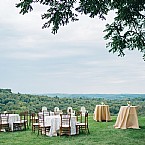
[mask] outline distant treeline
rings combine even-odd
[[[66,97],[69,98],[81,98],[79,97],[86,98],[102,98],[114,100],[115,99],[131,98],[133,98],[131,99],[140,97],[145,98],[145,94],[68,94],[58,93],[55,93],[51,94],[42,94],[46,96],[53,97],[58,96],[60,98]]]
[[[0,89],[0,93],[12,93],[11,89]]]
[[[103,102],[108,105],[109,105],[111,115],[117,115],[121,106],[123,105],[127,105],[127,101],[131,101],[132,105],[134,105],[138,106],[138,115],[140,115],[145,116],[145,98],[140,97],[136,98],[132,98],[114,99],[108,99],[100,98],[74,97],[75,98],[65,97],[61,98],[57,96],[53,97],[51,97],[43,95],[42,96],[40,95],[22,94],[18,93],[19,94],[12,93],[10,89],[6,89],[5,91],[2,89],[0,89],[0,112],[5,111],[14,111],[17,113],[28,110],[28,111],[33,112],[38,112],[40,111],[42,106],[45,106],[49,109],[47,110],[53,111],[54,107],[58,107],[62,110],[63,110],[70,106],[73,107],[74,110],[80,110],[81,105],[82,106],[85,106],[89,113],[93,113],[96,105],[98,104],[102,104],[100,103]]]

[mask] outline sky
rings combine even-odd
[[[89,94],[122,94],[126,93],[130,94],[137,93],[145,93],[145,63],[142,58],[142,54],[137,51],[125,51],[125,57],[119,57],[115,54],[109,53],[106,47],[106,42],[102,37],[106,35],[103,31],[105,28],[105,24],[110,23],[113,19],[113,13],[108,14],[106,22],[96,18],[92,19],[87,16],[81,16],[80,21],[68,24],[67,26],[61,27],[57,34],[55,35],[51,33],[51,29],[42,29],[42,25],[46,21],[41,19],[41,15],[45,12],[46,8],[36,5],[34,11],[25,15],[19,14],[20,9],[16,8],[15,5],[20,0],[1,0],[0,3],[0,74],[0,88],[9,88],[15,93],[37,94],[48,93]]]

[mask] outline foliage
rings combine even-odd
[[[19,113],[20,112],[25,110],[29,110],[31,112],[38,112],[41,110],[42,106],[46,106],[47,107],[49,111],[53,111],[56,106],[60,108],[61,110],[65,110],[66,108],[70,106],[73,107],[74,110],[80,110],[81,106],[85,106],[89,113],[93,113],[96,105],[101,103],[102,102],[109,105],[111,115],[117,115],[121,106],[123,105],[127,105],[127,101],[131,101],[132,105],[134,105],[138,106],[138,115],[143,115],[144,117],[145,111],[145,98],[140,97],[136,98],[127,98],[110,100],[110,99],[99,98],[95,98],[79,97],[71,98],[67,97],[59,98],[58,96],[54,97],[42,96],[38,95],[24,94],[17,93],[19,94],[9,93],[0,93],[0,112],[3,111],[14,111]]]
[[[107,15],[110,11],[115,11],[116,15],[114,16],[114,20],[115,21],[110,24],[106,24],[106,28],[104,31],[107,33],[104,38],[109,41],[106,46],[110,48],[109,52],[118,53],[118,56],[123,56],[125,55],[124,51],[125,49],[134,50],[136,49],[142,53],[143,53],[143,57],[145,60],[145,1],[143,0],[20,0],[20,3],[16,4],[16,7],[21,8],[20,12],[21,14],[25,14],[33,10],[33,8],[32,4],[34,3],[38,3],[41,5],[47,6],[47,10],[48,11],[43,14],[42,15],[42,19],[46,19],[47,21],[43,26],[42,28],[48,28],[52,26],[52,34],[56,34],[60,26],[62,26],[67,25],[70,21],[74,22],[79,20],[79,14],[89,15],[90,18],[95,18],[97,15],[100,19],[105,20]]]
[[[12,93],[11,89],[0,89],[0,93]]]
[[[82,133],[78,135],[67,137],[69,136],[64,136],[58,137],[60,136],[54,137],[49,137],[41,135],[37,136],[37,132],[32,134],[31,127],[26,131],[6,132],[0,132],[0,145],[45,145],[49,144],[54,145],[71,145],[69,144],[78,145],[135,145],[139,144],[140,145],[144,145],[145,143],[145,137],[144,139],[145,133],[145,118],[143,117],[139,117],[139,124],[141,129],[125,129],[127,130],[119,129],[114,129],[113,125],[115,124],[116,118],[117,117],[112,117],[112,121],[108,122],[98,122],[94,121],[92,116],[89,116],[89,126],[90,134],[86,135],[85,133]]]

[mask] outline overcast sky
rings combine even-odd
[[[118,57],[117,54],[111,54],[105,46],[106,42],[103,38],[106,21],[99,20],[99,18],[91,19],[86,16],[81,18],[79,22],[71,23],[67,26],[61,28],[56,35],[52,34],[50,29],[41,29],[42,25],[45,21],[41,20],[41,15],[44,11],[41,6],[38,10],[38,6],[30,13],[23,16],[19,14],[19,9],[15,8],[15,3],[19,2],[19,0],[0,0],[0,73],[0,88],[8,88],[12,89],[12,92],[29,93],[88,93],[92,94],[99,93],[145,93],[145,63],[142,58],[142,54],[137,51],[126,51],[125,57]],[[111,22],[111,16],[114,14],[110,14],[107,18],[108,22]]]

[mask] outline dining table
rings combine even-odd
[[[20,117],[19,114],[1,114],[5,116],[5,115],[8,116],[8,120],[10,131],[13,131],[13,123],[17,121],[20,121]]]
[[[114,126],[114,128],[126,129],[129,128],[139,129],[138,119],[137,112],[137,108],[139,107],[135,106],[121,106],[120,108],[116,122]]]
[[[60,115],[54,115],[52,116],[45,116],[44,118],[44,122],[46,126],[50,126],[50,130],[48,134],[48,136],[52,137],[53,136],[57,136],[57,133],[60,128],[61,120],[61,119]],[[75,135],[76,133],[76,116],[71,116],[71,135]]]
[[[96,105],[93,118],[95,121],[100,121],[98,122],[106,121],[106,122],[111,120],[109,108],[109,105]]]
[[[11,129],[12,132],[13,130],[13,123],[17,121],[20,121],[20,117],[19,114],[9,114],[9,121],[8,119],[10,129]]]

